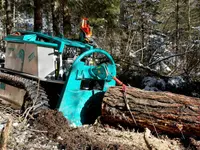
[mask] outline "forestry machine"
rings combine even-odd
[[[101,101],[105,92],[109,87],[114,86],[116,83],[113,77],[116,77],[116,66],[114,61],[108,52],[92,45],[90,41],[91,31],[87,29],[87,19],[83,19],[83,22],[81,26],[81,32],[79,40],[55,37],[50,36],[42,33],[27,31],[18,31],[3,38],[6,42],[5,61],[1,64],[0,71],[0,102],[6,104],[23,112],[31,112],[32,115],[37,115],[40,110],[47,109],[56,109],[61,112],[71,123],[71,125],[79,126],[90,123],[101,113]]]

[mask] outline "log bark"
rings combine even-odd
[[[200,137],[200,99],[198,98],[188,97],[183,95],[175,94],[167,92],[158,92],[146,91],[131,87],[126,88],[126,101],[125,102],[123,91],[121,87],[115,86],[117,87],[111,87],[105,94],[102,104],[102,121],[107,122],[105,123],[116,125],[118,124],[122,126],[131,127],[137,127],[148,128],[152,131],[156,133],[164,133],[176,135],[189,136],[195,136]],[[129,108],[130,106],[130,112],[127,108],[126,102],[127,101]],[[133,116],[132,118],[131,113]],[[136,122],[135,124],[134,119]]]

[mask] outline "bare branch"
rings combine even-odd
[[[158,63],[159,63],[170,58],[184,55],[187,53],[194,52],[194,50],[190,50],[192,51],[187,51],[183,53],[175,54],[161,59],[157,61],[150,64],[149,63],[149,67],[150,67],[157,64]]]
[[[132,53],[135,54],[147,48],[146,46],[142,48],[138,50],[137,50],[134,52]]]
[[[152,69],[148,66],[144,66],[143,64],[135,62],[129,62],[125,60],[119,60],[124,63],[129,64],[142,69],[147,71],[156,76],[163,77],[163,78],[168,77],[170,76],[164,75],[163,75],[157,72],[156,70]]]

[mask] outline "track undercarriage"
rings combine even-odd
[[[22,110],[22,112],[27,111],[27,110],[32,113],[34,114],[38,113],[41,109],[45,109],[49,108],[49,99],[44,89],[44,88],[41,87],[40,82],[41,81],[36,81],[21,77],[22,76],[13,75],[6,73],[1,72],[0,75],[1,88],[0,89],[1,97],[0,95],[1,101],[2,103],[7,104],[9,101],[9,105],[11,105],[11,107]]]

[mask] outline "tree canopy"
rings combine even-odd
[[[119,56],[127,61],[131,60],[135,64],[142,64],[143,67],[152,69],[158,72],[169,75],[176,74],[185,74],[189,75],[198,73],[199,67],[199,52],[198,50],[200,41],[199,38],[200,26],[199,9],[200,1],[196,0],[174,0],[118,0],[32,0],[28,1],[24,0],[1,0],[0,4],[1,26],[1,35],[5,35],[17,30],[29,30],[43,32],[56,36],[63,36],[71,38],[75,38],[78,36],[79,32],[81,18],[86,17],[88,18],[93,29],[93,34],[95,39],[101,47],[111,52],[111,53],[117,60]]]

